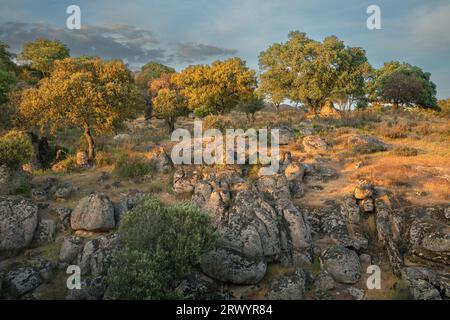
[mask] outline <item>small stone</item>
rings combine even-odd
[[[371,265],[372,261],[372,257],[368,254],[362,254],[359,256],[361,264],[366,265]]]
[[[362,200],[370,198],[373,194],[373,185],[369,182],[366,180],[360,180],[355,188],[354,193],[355,198],[359,200]]]
[[[450,207],[447,207],[444,212],[444,214],[445,218],[450,220]]]
[[[364,199],[361,203],[362,208],[365,213],[370,213],[374,211],[374,204],[373,199],[369,199]]]

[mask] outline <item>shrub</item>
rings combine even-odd
[[[76,161],[76,156],[70,155],[72,156],[69,156],[65,159],[57,163],[52,166],[52,171],[56,172],[57,173],[66,173],[73,172],[79,170],[79,168]]]
[[[419,152],[417,149],[405,146],[397,148],[392,152],[396,155],[399,156],[409,157],[412,156],[417,156]]]
[[[104,151],[98,151],[95,156],[95,162],[96,166],[101,167],[112,165],[114,160],[112,154],[109,153]]]
[[[195,266],[199,265],[204,252],[213,247],[215,238],[211,224],[210,217],[191,204],[187,203],[171,206],[165,205],[154,198],[149,198],[135,208],[124,217],[119,228],[119,233],[124,245],[123,249],[115,256],[108,274],[108,281],[112,296],[117,299],[159,299],[182,298],[172,287],[173,281],[191,272]]]
[[[12,130],[14,131],[10,131],[0,138],[0,165],[6,164],[9,168],[14,169],[25,163],[31,159],[34,153],[34,149],[29,135],[23,132],[16,131]]]
[[[114,169],[114,173],[123,178],[132,179],[140,177],[151,174],[155,171],[154,165],[143,156],[130,156],[121,152],[116,158],[116,161]]]

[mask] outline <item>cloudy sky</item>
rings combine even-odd
[[[432,80],[438,85],[438,98],[450,98],[450,0],[347,0],[343,1],[329,0],[87,0],[0,0],[0,40],[9,44],[13,51],[19,52],[24,42],[40,37],[60,40],[69,46],[73,56],[84,54],[101,56],[106,59],[122,58],[134,69],[152,59],[180,69],[192,63],[208,63],[214,60],[237,55],[246,60],[249,66],[257,68],[258,54],[272,43],[285,41],[290,30],[299,30],[318,40],[333,34],[344,40],[347,45],[365,47],[370,61],[375,67],[381,66],[385,61],[398,60],[415,64],[432,73]],[[81,8],[82,30],[67,30],[66,25],[66,8],[73,3]],[[382,30],[370,30],[366,27],[367,7],[374,4],[381,8]]]

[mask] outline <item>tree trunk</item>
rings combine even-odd
[[[95,157],[95,145],[94,140],[92,136],[90,128],[88,124],[85,124],[84,127],[84,135],[86,139],[88,146],[88,157],[89,161],[93,161]]]
[[[173,132],[175,129],[175,121],[177,120],[173,119],[167,119],[166,121],[169,127],[170,132]]]

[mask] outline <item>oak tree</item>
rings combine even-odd
[[[252,98],[256,85],[255,71],[250,69],[246,66],[244,61],[239,58],[232,58],[227,60],[213,62],[212,65],[199,65],[191,66],[179,73],[172,76],[173,83],[179,87],[181,92],[187,99],[189,109],[199,116],[214,115],[221,115],[235,107],[239,104],[247,102]]]
[[[144,101],[134,83],[132,74],[125,66],[122,61],[115,60],[105,62],[99,59],[84,59],[68,58],[55,62],[54,69],[50,76],[40,81],[38,88],[30,88],[23,91],[18,109],[25,123],[34,125],[42,129],[48,129],[53,132],[60,128],[72,126],[82,127],[88,147],[89,160],[94,158],[95,145],[92,132],[101,133],[108,133],[119,127],[123,121],[132,117],[144,108]]]

